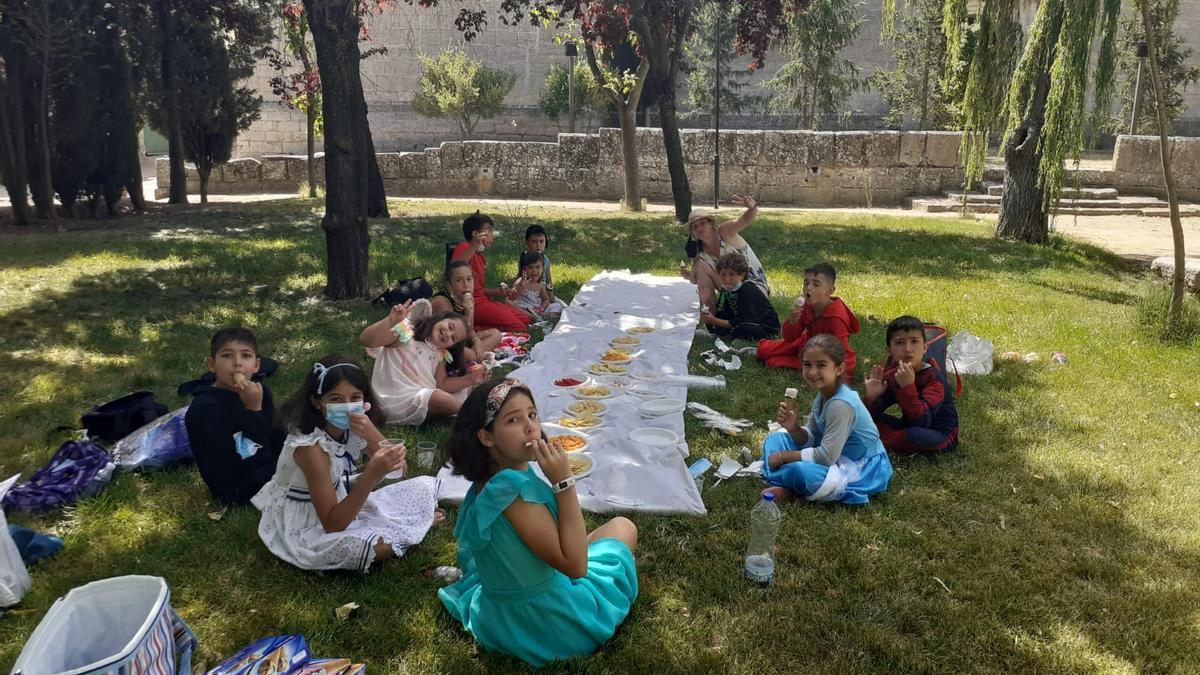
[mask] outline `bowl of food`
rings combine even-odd
[[[595,375],[622,375],[628,373],[627,368],[623,365],[619,364],[598,362],[590,365],[589,372]]]
[[[653,327],[645,326],[636,326],[630,328],[625,331],[628,334],[637,335],[648,334],[656,331]]]
[[[567,373],[554,380],[553,384],[558,387],[574,387],[587,384],[591,379],[586,373]]]
[[[582,430],[589,429],[593,429],[603,424],[603,419],[594,415],[563,415],[558,418],[557,425],[570,429],[577,429]]]
[[[610,342],[610,345],[614,347],[635,347],[641,345],[641,340],[635,336],[629,335],[624,335],[613,338]]]
[[[599,417],[605,416],[608,407],[604,404],[594,400],[578,400],[566,406],[567,412],[574,416],[585,416],[589,415]]]
[[[571,468],[572,476],[578,480],[582,479],[590,474],[594,467],[594,461],[590,454],[579,452],[570,455],[568,458]]]
[[[630,362],[634,357],[632,350],[625,348],[611,348],[602,353],[600,360],[603,363],[608,363],[625,364]]]
[[[547,444],[553,446],[560,448],[567,453],[573,453],[580,452],[586,448],[588,444],[587,439],[582,434],[567,432],[547,436]]]
[[[598,385],[584,385],[573,388],[572,393],[576,398],[588,400],[597,400],[606,399],[612,396],[612,391],[609,387]]]

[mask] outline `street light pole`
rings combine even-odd
[[[1143,40],[1137,44],[1136,53],[1139,61],[1136,79],[1132,114],[1129,134],[1133,136],[1136,132],[1137,122],[1139,116],[1142,90],[1142,80],[1143,70],[1148,54],[1148,44]]]
[[[565,46],[565,55],[567,56],[569,65],[568,76],[568,96],[569,118],[569,133],[575,133],[576,127],[576,117],[574,97],[574,79],[575,61],[578,55],[577,45],[573,42],[567,42]]]
[[[724,12],[724,6],[719,4],[717,8],[716,27],[714,45],[716,64],[714,78],[713,109],[714,131],[714,172],[713,205],[714,209],[719,208],[720,182],[720,102],[721,50],[722,19]]]

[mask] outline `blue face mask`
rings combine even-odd
[[[357,402],[343,403],[333,403],[325,404],[325,418],[329,423],[342,430],[348,430],[350,427],[350,415],[356,413],[364,413],[364,405],[362,401]]]
[[[742,287],[745,282],[740,280],[736,285],[731,288],[726,289],[728,292],[733,293],[737,292]]]

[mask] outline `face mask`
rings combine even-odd
[[[262,446],[250,439],[244,437],[242,432],[239,431],[232,435],[235,443],[237,453],[241,459],[247,459],[255,455]]]
[[[347,403],[335,403],[325,404],[325,418],[329,423],[342,430],[348,430],[350,427],[350,415],[356,413],[364,413],[364,405],[362,401]]]
[[[731,288],[726,289],[728,292],[733,293],[737,292],[742,287],[744,283],[743,281],[739,281],[736,285]]]

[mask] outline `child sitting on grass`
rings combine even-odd
[[[835,291],[836,270],[826,262],[811,266],[804,271],[803,295],[797,300],[782,327],[782,339],[760,341],[756,353],[758,359],[770,367],[801,369],[800,355],[806,342],[815,335],[822,334],[832,335],[839,340],[845,353],[845,365],[844,376],[846,383],[853,380],[856,363],[856,352],[849,345],[849,336],[859,332],[859,323],[847,305],[839,298],[832,295]]]
[[[519,261],[520,276],[514,284],[515,297],[514,305],[529,315],[533,321],[555,316],[562,313],[562,305],[550,295],[547,284],[543,282],[543,254],[527,251],[521,254]]]
[[[427,300],[411,301],[392,307],[387,317],[367,327],[360,336],[360,342],[375,361],[373,376],[381,404],[381,412],[389,424],[420,425],[430,416],[445,417],[456,414],[471,388],[488,378],[487,368],[477,364],[468,369],[468,364],[482,357],[464,344],[469,327],[463,316],[455,313],[429,314],[431,307]],[[408,321],[411,309],[417,320],[411,330]]]
[[[543,263],[542,275],[539,279],[545,286],[553,299],[553,285],[551,271],[551,262],[545,251],[548,245],[548,236],[544,227],[537,225],[530,225],[525,232],[525,238],[526,252],[540,255]]]
[[[639,590],[633,552],[637,544],[637,527],[626,518],[616,516],[588,534],[575,489],[571,456],[545,440],[531,391],[515,380],[494,380],[478,387],[464,403],[442,455],[456,473],[473,482],[458,512],[455,530],[459,563],[465,574],[459,581],[438,592],[443,604],[485,650],[512,655],[537,668],[555,660],[590,654],[602,647],[625,618]],[[532,468],[536,461],[548,484]]]
[[[721,285],[716,301],[715,314],[709,307],[702,307],[700,320],[708,326],[709,331],[719,336],[730,336],[735,339],[761,340],[778,335],[780,327],[778,315],[766,296],[758,285],[748,282],[749,266],[745,257],[736,251],[721,255],[716,264],[716,269]]]
[[[892,452],[933,455],[957,448],[959,422],[951,388],[942,370],[933,363],[925,360],[926,348],[925,326],[921,320],[912,316],[900,316],[888,324],[886,331],[887,349],[894,366],[885,370],[881,365],[875,366],[866,380],[864,402],[872,414],[884,446]],[[894,403],[900,407],[900,418],[885,413]]]
[[[818,392],[806,426],[799,426],[794,399],[780,402],[776,420],[783,429],[768,435],[764,443],[764,477],[775,487],[769,488],[778,502],[787,502],[799,495],[810,501],[865,504],[870,496],[885,491],[892,475],[892,467],[869,413],[857,393],[843,381],[844,351],[840,342],[831,335],[821,334],[808,340],[801,355],[803,379]]]
[[[262,512],[258,532],[266,547],[283,560],[305,570],[349,569],[366,572],[374,561],[402,555],[406,549],[420,542],[436,520],[436,479],[426,476],[400,482],[372,491],[378,482],[391,472],[406,470],[404,444],[389,445],[376,427],[384,421],[365,373],[358,364],[342,357],[328,356],[315,364],[302,385],[280,409],[280,426],[289,431],[273,478],[253,497],[253,504]],[[362,455],[370,456],[365,469],[351,482]]]
[[[252,380],[261,367],[256,338],[248,329],[226,327],[211,337],[208,369],[216,376],[212,386],[202,385],[195,393],[184,419],[190,446],[201,475],[213,499],[230,504],[247,504],[274,472],[284,436],[273,425],[275,410],[268,385]]]
[[[494,328],[474,330],[474,274],[469,263],[462,261],[454,261],[448,265],[445,275],[445,288],[441,289],[430,298],[433,314],[452,312],[463,315],[467,328],[467,345],[477,354],[495,350],[502,340],[502,333]]]

